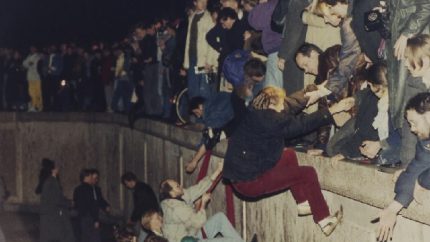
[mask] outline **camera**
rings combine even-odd
[[[364,15],[364,27],[367,32],[372,32],[376,31],[380,34],[383,39],[390,39],[391,35],[391,34],[388,23],[389,23],[389,15],[388,11],[385,11],[381,13],[379,10],[370,10],[372,11],[365,12]]]

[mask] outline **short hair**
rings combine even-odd
[[[423,61],[424,57],[429,57],[430,59],[430,35],[426,34],[422,34],[412,38],[408,39],[407,43],[407,47],[405,51],[405,55],[406,59],[412,68],[416,69],[417,68],[421,68],[423,65]]]
[[[243,0],[243,5],[248,4],[253,7],[257,6],[259,2],[259,0]]]
[[[151,209],[149,210],[143,215],[141,219],[141,223],[143,227],[144,229],[145,227],[145,229],[150,231],[151,230],[150,225],[151,219],[153,215],[158,213],[158,211]]]
[[[246,62],[243,68],[244,68],[244,74],[249,77],[255,77],[253,76],[260,77],[261,77],[265,75],[266,71],[266,65],[260,60],[256,58],[252,58]]]
[[[374,64],[367,69],[367,79],[368,83],[375,85],[386,87],[388,86],[388,82],[387,75],[388,71],[387,66],[385,62],[380,62]]]
[[[309,43],[304,43],[304,44],[300,46],[297,50],[295,54],[295,58],[296,57],[300,54],[301,54],[307,57],[311,57],[310,56],[313,50],[314,51],[318,53],[318,54],[322,54],[323,52],[319,47],[313,44]]]
[[[286,95],[285,90],[277,87],[272,86],[268,86],[261,90],[257,96],[253,99],[252,103],[252,107],[256,110],[264,110],[269,109],[270,104],[276,105],[280,103],[278,102],[284,102]]]
[[[159,195],[160,201],[167,200],[165,199],[170,199],[173,197],[170,194],[173,188],[171,186],[168,182],[170,180],[164,180],[160,185],[160,190]]]
[[[94,168],[89,168],[91,169],[88,169],[91,174],[92,175],[97,174],[95,175],[100,175],[100,173],[98,169]]]
[[[121,180],[122,184],[125,184],[126,181],[137,181],[137,176],[132,172],[127,172],[125,173],[121,176]]]
[[[318,0],[318,4],[322,3],[326,3],[328,5],[333,6],[337,4],[338,3],[348,3],[348,0]]]
[[[413,110],[422,115],[423,114],[430,111],[430,93],[428,92],[423,92],[425,93],[420,93],[415,96],[409,100],[407,104],[405,109],[406,111],[411,110]]]
[[[192,110],[199,108],[199,105],[203,105],[204,104],[206,100],[205,98],[200,96],[196,96],[196,97],[191,98],[189,102],[189,110],[191,114]]]
[[[168,242],[168,240],[167,239],[160,236],[151,234],[152,235],[150,235],[143,241],[146,242]]]
[[[91,169],[82,169],[80,172],[80,173],[79,177],[81,182],[83,182],[85,177],[87,177],[91,175],[92,174],[90,170]]]
[[[133,26],[133,30],[140,29],[145,29],[145,23],[141,22],[138,23]]]
[[[311,12],[318,16],[323,16],[326,11],[327,13],[328,7],[329,6],[334,6],[339,3],[342,4],[348,4],[348,0],[314,0],[313,4],[312,2]]]
[[[227,20],[225,19],[230,18],[236,20],[238,19],[238,16],[235,10],[231,8],[224,8],[219,12],[218,17],[218,19],[221,20]]]

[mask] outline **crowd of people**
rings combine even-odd
[[[184,189],[174,180],[166,180],[160,187],[161,205],[132,217],[135,223],[143,216],[144,226],[151,237],[166,237],[157,241],[185,241],[189,236],[202,239],[201,227],[206,230],[208,238],[221,232],[225,241],[243,241],[223,215],[218,214],[206,221],[204,206],[210,198],[206,191],[219,174],[243,197],[254,198],[275,194],[289,189],[296,201],[299,215],[311,215],[328,237],[344,217],[342,207],[332,214],[322,194],[314,167],[300,166],[293,150],[284,147],[305,149],[310,155],[328,155],[334,165],[344,159],[391,168],[403,167],[396,173],[395,198],[378,216],[377,241],[385,241],[392,237],[398,213],[430,188],[429,138],[430,134],[430,14],[428,1],[326,0],[228,0],[212,1],[208,11],[208,0],[193,0],[186,20],[181,22],[159,20],[136,25],[129,37],[109,48],[102,44],[96,44],[88,51],[73,44],[49,47],[41,53],[34,47],[24,60],[18,51],[2,50],[4,66],[2,107],[16,110],[55,111],[83,110],[88,111],[112,111],[128,113],[134,119],[138,113],[152,117],[173,119],[170,101],[176,92],[187,86],[189,110],[204,129],[199,149],[186,167],[187,172],[193,172],[204,155],[222,139],[229,138],[224,166],[192,188]],[[132,190],[139,182],[134,175],[123,176],[123,183]],[[193,208],[191,204],[200,197],[203,204],[199,209]]]

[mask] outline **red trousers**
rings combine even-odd
[[[294,150],[288,149],[284,149],[282,156],[275,166],[258,177],[254,180],[234,183],[233,186],[237,192],[246,197],[254,198],[276,193],[290,189],[293,196],[297,203],[308,201],[313,215],[313,218],[316,223],[329,216],[330,215],[328,206],[322,194],[317,174],[314,168],[309,166],[298,166],[297,157]]]

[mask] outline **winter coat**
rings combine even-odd
[[[205,210],[199,210],[197,213],[192,203],[202,196],[210,187],[212,183],[211,179],[207,176],[196,185],[192,186],[187,189],[184,189],[184,195],[179,199],[167,199],[161,202],[161,206],[163,213],[163,235],[171,242],[180,242],[183,237],[188,236],[196,236],[199,229],[203,227],[207,219]]]
[[[49,177],[43,184],[41,196],[40,201],[40,241],[45,242],[50,241],[71,242],[75,241],[73,230],[70,219],[70,215],[68,209],[68,203],[66,199],[63,194],[60,184],[57,178],[53,177]]]
[[[285,111],[279,112],[270,109],[265,110],[255,110],[250,112],[241,123],[230,139],[225,158],[223,177],[233,182],[248,181],[255,179],[266,171],[274,167],[280,158],[285,145],[283,140],[297,137],[310,132],[321,126],[330,124],[333,121],[332,116],[327,109],[321,110],[308,115],[304,114],[294,115]]]
[[[416,154],[414,159],[409,164],[404,172],[402,172],[395,184],[395,196],[394,200],[400,203],[406,208],[413,201],[414,197],[413,195],[415,184],[418,178],[420,178],[420,184],[424,184],[422,179],[423,179],[426,173],[425,172],[423,176],[419,176],[424,172],[430,168],[430,143],[429,139],[424,141],[418,141],[416,148]]]
[[[23,65],[26,70],[27,68],[27,80],[30,81],[40,81],[41,79],[37,69],[37,65],[40,59],[40,55],[37,53],[29,55],[23,62]]]
[[[270,54],[278,51],[280,46],[281,40],[281,36],[279,33],[275,32],[271,29],[270,19],[278,0],[271,0],[265,3],[259,4],[249,13],[248,17],[248,21],[251,27],[258,31],[262,31],[262,37],[261,41],[263,46],[263,48],[266,54]]]
[[[218,54],[206,41],[206,35],[215,25],[213,21],[210,13],[206,10],[203,15],[201,19],[198,21],[197,26],[198,31],[197,40],[197,66],[202,67],[206,65],[212,65],[216,67],[218,66]],[[185,48],[184,62],[183,65],[186,69],[190,68],[189,50],[190,40],[190,31],[193,18],[195,14],[193,14],[189,17],[188,26],[188,30]]]
[[[135,186],[133,192],[133,203],[134,207],[131,216],[130,220],[134,222],[138,222],[147,211],[152,210],[158,211],[160,210],[159,206],[158,201],[153,190],[150,186],[145,183],[141,182],[138,181]]]
[[[408,100],[405,97],[405,89],[407,89],[407,80],[409,73],[403,62],[399,61],[394,56],[394,50],[393,48],[399,36],[403,34],[408,37],[414,37],[420,34],[426,34],[430,33],[430,2],[427,0],[392,0],[387,2],[389,2],[390,18],[391,40],[387,42],[387,48],[386,46],[387,55],[388,73],[390,104],[390,111],[396,128],[400,128],[402,126],[404,118],[404,108]]]
[[[339,56],[339,64],[333,72],[329,74],[327,83],[326,88],[332,92],[337,98],[340,98],[343,92],[348,86],[348,82],[350,78],[354,73],[361,53],[361,50],[357,39],[351,27],[351,18],[346,18],[343,22],[341,26],[341,37],[342,43]]]

